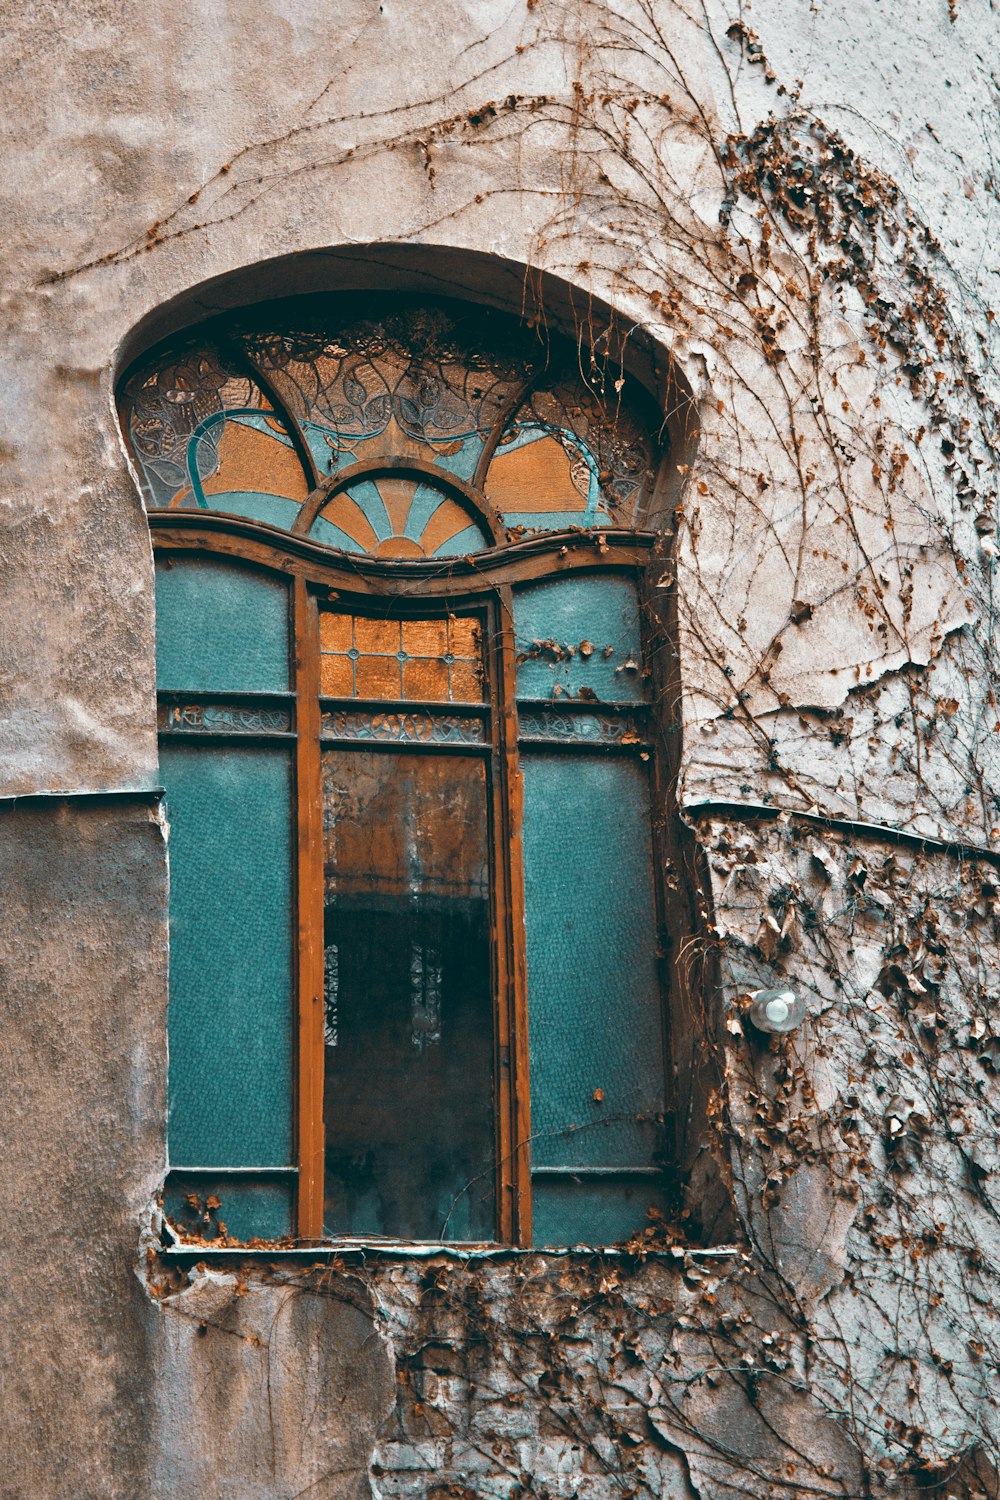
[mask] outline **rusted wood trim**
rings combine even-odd
[[[515,1117],[513,1082],[513,1026],[511,906],[507,851],[509,830],[505,767],[505,741],[500,690],[500,624],[498,604],[495,599],[484,622],[485,668],[492,711],[490,730],[489,828],[492,876],[491,880],[492,986],[493,998],[496,1234],[501,1243],[513,1243],[516,1223],[513,1145]]]
[[[321,695],[320,701],[323,709],[366,710],[399,713],[424,713],[441,717],[458,716],[474,718],[487,718],[490,713],[490,703],[459,700],[429,700],[358,697],[343,697]]]
[[[198,548],[240,558],[287,572],[300,573],[331,588],[340,586],[363,597],[401,597],[418,595],[425,599],[492,594],[497,582],[522,582],[572,571],[645,566],[656,535],[616,528],[593,532],[567,530],[525,537],[481,553],[438,561],[380,560],[364,555],[336,552],[322,544],[263,523],[221,513],[171,510],[148,513],[155,547]]]
[[[442,754],[448,756],[462,756],[481,759],[492,754],[492,746],[488,743],[457,743],[382,739],[378,740],[324,733],[321,737],[321,745],[326,747],[377,753],[381,752],[413,754]]]
[[[186,702],[197,703],[212,703],[221,702],[256,707],[277,706],[281,708],[291,708],[294,704],[295,696],[293,692],[265,690],[159,689],[157,697],[160,703],[173,704]]]
[[[296,1134],[299,1180],[297,1208],[297,1232],[299,1239],[320,1239],[323,1231],[324,1201],[323,1085],[324,1081],[324,949],[323,866],[319,683],[319,628],[316,601],[303,578],[295,579],[295,682],[298,698],[296,776],[297,812],[297,1043]]]
[[[493,544],[502,544],[507,538],[507,530],[498,512],[491,506],[482,492],[460,478],[421,458],[391,454],[383,454],[360,460],[337,471],[327,481],[317,480],[318,486],[306,499],[295,522],[293,535],[307,536],[314,522],[326,504],[353,484],[386,475],[429,479],[437,489],[451,494],[473,510],[473,518],[484,523]]]
[[[500,875],[504,891],[504,928],[498,927],[498,938],[506,947],[503,1002],[504,1016],[509,1039],[510,1109],[509,1140],[504,1165],[504,1199],[510,1198],[509,1244],[528,1247],[533,1239],[530,1164],[530,1096],[524,880],[522,832],[523,810],[523,787],[519,763],[515,676],[516,672],[512,590],[508,584],[498,590],[494,658],[498,778],[504,840]]]
[[[263,731],[215,730],[158,728],[157,733],[158,742],[170,742],[181,741],[207,745],[264,745],[278,743],[292,744],[299,738],[294,732],[282,731]]]

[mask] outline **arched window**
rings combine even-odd
[[[143,359],[120,383],[121,420],[144,486],[156,548],[159,723],[170,835],[171,919],[168,1209],[176,1222],[241,1239],[346,1236],[550,1245],[611,1243],[643,1227],[650,1207],[662,1207],[666,1049],[651,784],[653,696],[640,619],[640,586],[654,538],[648,517],[661,453],[655,404],[587,346],[542,335],[482,307],[357,297],[296,299],[217,321]]]

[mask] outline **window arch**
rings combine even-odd
[[[179,1224],[237,1238],[360,1236],[549,1245],[614,1243],[665,1206],[664,1131],[668,1066],[652,797],[654,694],[640,618],[641,583],[655,537],[648,525],[662,452],[655,404],[621,369],[583,346],[532,332],[505,315],[462,304],[354,296],[304,298],[217,320],[143,358],[119,384],[122,424],[140,473],[156,544],[159,723],[171,849],[171,956],[168,1210]]]

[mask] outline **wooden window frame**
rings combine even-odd
[[[553,532],[499,545],[488,552],[444,562],[384,560],[339,553],[309,539],[217,512],[150,512],[149,519],[156,551],[234,557],[286,578],[290,583],[291,641],[290,682],[291,732],[274,732],[282,741],[294,741],[295,784],[294,955],[295,1020],[293,1117],[297,1186],[295,1220],[297,1240],[325,1245],[358,1236],[324,1236],[324,1029],[323,852],[321,782],[320,605],[327,602],[362,614],[389,605],[403,613],[484,612],[490,740],[479,751],[489,762],[497,1193],[497,1244],[531,1247],[530,1093],[521,798],[512,595],[516,585],[582,573],[628,573],[641,593],[655,533],[609,529],[597,533]],[[654,817],[651,831],[657,926],[664,935],[660,818]],[[671,1065],[667,976],[661,974],[660,992],[664,1037],[664,1096],[669,1114]],[[244,745],[255,736],[243,731],[231,737]],[[659,781],[654,759],[651,789]],[[228,737],[215,731],[213,744]]]

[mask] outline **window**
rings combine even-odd
[[[241,1239],[356,1237],[554,1245],[612,1243],[643,1227],[650,1207],[663,1207],[667,1055],[652,795],[654,695],[639,616],[658,454],[653,403],[584,348],[537,337],[503,315],[457,305],[322,297],[279,304],[212,324],[143,360],[121,383],[122,423],[142,477],[156,546],[159,725],[170,834],[171,916],[168,1210],[178,1223]]]

